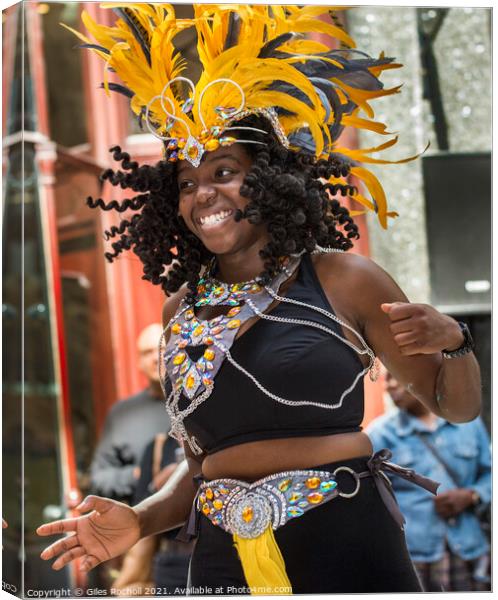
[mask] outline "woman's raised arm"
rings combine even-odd
[[[348,254],[321,257],[320,272],[325,274],[321,279],[325,292],[337,297],[339,287],[341,303],[349,304],[349,313],[355,316],[362,330],[362,334],[379,359],[393,375],[399,381],[434,413],[451,422],[464,422],[472,420],[479,414],[481,405],[481,391],[480,370],[473,352],[451,359],[443,359],[442,350],[450,351],[460,347],[464,340],[459,324],[452,318],[441,313],[429,304],[410,303],[400,288],[384,270],[371,260],[361,256]]]

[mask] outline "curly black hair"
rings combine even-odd
[[[353,246],[352,240],[359,237],[358,228],[346,208],[330,196],[353,194],[356,188],[345,183],[325,183],[332,177],[348,177],[351,167],[343,158],[333,154],[327,159],[318,159],[304,151],[295,152],[287,149],[281,144],[266,119],[252,115],[240,121],[237,125],[256,127],[268,133],[264,134],[243,130],[230,132],[237,138],[264,142],[264,144],[245,144],[245,148],[254,162],[240,189],[240,194],[248,199],[245,209],[235,213],[235,220],[246,218],[252,224],[266,223],[270,240],[260,253],[265,268],[259,277],[265,282],[269,282],[279,269],[279,259],[283,256],[304,251],[312,252],[317,245],[345,250]],[[142,278],[162,287],[167,296],[176,291],[186,282],[188,287],[187,302],[193,302],[202,269],[210,262],[213,256],[187,227],[182,217],[178,215],[179,194],[176,179],[176,163],[161,160],[155,166],[142,165],[130,160],[130,155],[117,146],[110,149],[115,160],[121,162],[121,170],[106,169],[101,176],[102,180],[139,193],[134,197],[121,202],[113,201],[106,204],[102,199],[87,198],[89,207],[123,212],[129,209],[140,212],[105,231],[105,239],[120,238],[111,244],[113,251],[104,253],[110,263],[124,251],[132,249],[142,262],[144,274]],[[164,265],[171,265],[167,272]]]

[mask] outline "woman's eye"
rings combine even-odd
[[[186,180],[179,182],[178,187],[179,185],[179,190],[182,191],[190,189],[194,185],[193,182]]]
[[[232,169],[228,168],[221,168],[216,171],[216,176],[220,178],[221,178],[232,175],[234,172]]]

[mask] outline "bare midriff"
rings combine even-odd
[[[205,478],[210,480],[220,478],[234,478],[250,482],[277,472],[298,469],[305,469],[333,462],[370,455],[372,451],[372,446],[367,434],[360,432],[349,433],[312,437],[299,437],[254,441],[230,447],[209,455],[202,461],[202,472]]]

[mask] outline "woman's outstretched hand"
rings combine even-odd
[[[84,516],[56,521],[42,525],[37,530],[37,534],[41,536],[47,536],[65,533],[71,534],[51,544],[41,554],[41,558],[45,560],[56,558],[51,568],[58,570],[77,558],[81,558],[81,570],[89,571],[102,562],[123,554],[140,539],[140,529],[137,515],[134,509],[120,502],[95,496],[88,496],[76,509],[82,512],[92,511]]]

